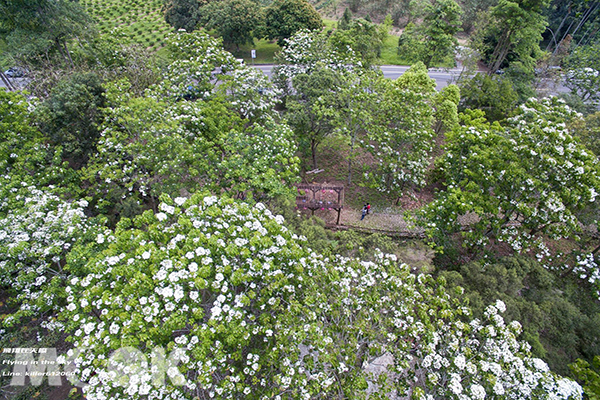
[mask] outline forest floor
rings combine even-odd
[[[323,143],[317,148],[317,169],[322,171],[316,174],[303,174],[302,183],[344,187],[343,207],[341,212],[339,225],[349,228],[366,231],[379,232],[396,236],[420,238],[424,236],[424,230],[414,225],[411,220],[414,212],[432,201],[438,188],[436,184],[431,184],[419,190],[405,189],[400,198],[380,191],[373,187],[365,174],[376,162],[372,155],[360,148],[356,148],[352,151],[343,138],[333,135],[324,139]],[[314,215],[322,219],[330,226],[337,224],[337,212],[333,210],[317,210]],[[361,208],[367,203],[371,203],[371,213],[361,220]],[[302,168],[306,171],[315,169],[313,165],[308,163],[309,157],[305,155],[301,157],[305,162]],[[441,146],[441,142],[436,145],[436,156]],[[349,166],[348,159],[352,153],[352,161]]]

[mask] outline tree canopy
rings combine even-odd
[[[505,127],[485,121],[481,112],[469,111],[463,118],[463,126],[449,134],[446,154],[440,166],[445,176],[446,188],[437,200],[426,207],[427,228],[435,235],[461,230],[466,246],[481,246],[492,238],[508,244],[517,252],[531,250],[541,259],[553,256],[548,246],[548,239],[576,238],[581,229],[577,212],[596,199],[600,175],[597,158],[573,139],[566,127],[565,122],[578,116],[555,97],[538,101],[530,101],[521,107],[519,115],[509,120]]]
[[[275,0],[265,11],[266,36],[270,39],[277,39],[279,45],[283,47],[284,43],[284,39],[290,38],[295,33],[303,29],[314,30],[319,30],[324,26],[321,17],[310,3],[305,0]]]

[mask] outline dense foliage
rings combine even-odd
[[[466,1],[472,21],[461,20],[461,6],[451,0],[398,2],[395,17],[409,22],[400,39],[401,57],[418,61],[397,80],[385,79],[375,65],[388,41],[392,18],[377,26],[369,17],[353,19],[348,9],[337,29],[323,30],[321,16],[305,0],[165,2],[164,15],[179,31],[139,47],[123,27],[96,37],[78,3],[60,2],[0,2],[0,46],[7,51],[0,62],[22,62],[31,68],[25,80],[36,96],[0,91],[0,343],[4,347],[48,346],[60,348],[62,361],[87,399],[132,398],[375,398],[447,399],[522,398],[578,399],[597,396],[600,274],[597,258],[598,195],[598,113],[583,117],[557,98],[532,99],[534,79],[541,86],[550,75],[534,70],[545,22],[543,1]],[[550,71],[563,62],[570,103],[589,111],[598,104],[598,47],[579,34],[577,43],[565,40],[544,61]],[[346,185],[345,230],[327,231],[325,222],[292,207],[299,180]],[[471,47],[478,48],[494,75],[463,74],[459,83],[438,91],[426,67],[454,64],[460,23],[475,33]],[[221,46],[237,47],[264,36],[283,45],[272,80],[237,60]],[[363,199],[372,202],[376,214],[358,222],[353,213]],[[399,238],[424,234],[437,253],[417,239],[407,243]],[[18,390],[9,394],[23,398],[43,395]],[[0,396],[7,394],[8,378],[1,376]],[[354,11],[366,6],[360,0],[348,4]],[[404,227],[415,214],[420,227]],[[382,232],[368,235],[352,226]],[[210,29],[217,41],[197,27]]]
[[[297,32],[304,29],[311,30],[319,30],[324,26],[321,17],[310,3],[305,0],[275,0],[265,11],[266,36],[271,39],[277,39],[279,45],[283,46],[285,39],[289,38]]]
[[[559,100],[552,98],[539,101],[533,100],[522,106],[518,115],[507,121],[506,126],[486,122],[481,113],[471,112],[463,117],[463,126],[449,135],[446,153],[441,165],[446,187],[437,200],[427,206],[424,212],[430,234],[438,238],[451,232],[461,231],[465,246],[482,248],[492,239],[507,243],[515,252],[532,251],[539,260],[555,257],[558,253],[552,250],[551,241],[563,239],[578,240],[582,224],[577,213],[596,200],[600,176],[597,158],[575,141],[564,123],[578,116]],[[586,274],[594,275],[595,262],[583,260],[579,260]],[[562,268],[569,269],[568,263]]]
[[[290,398],[325,397],[341,393],[350,398],[360,398],[365,393],[393,391],[418,398],[459,398],[466,395],[477,399],[519,390],[526,399],[551,394],[560,399],[581,398],[581,388],[573,382],[553,376],[544,362],[529,356],[528,346],[515,339],[521,328],[517,322],[506,325],[500,315],[506,308],[500,301],[486,310],[485,319],[461,323],[461,316],[469,317],[469,309],[449,297],[443,288],[443,281],[410,274],[406,266],[397,264],[394,256],[379,255],[373,263],[337,257],[326,259],[305,249],[300,240],[282,225],[284,218],[270,214],[261,204],[251,207],[210,196],[194,196],[189,199],[163,197],[157,214],[148,211],[134,221],[123,220],[110,237],[98,236],[98,242],[109,241],[109,248],[89,263],[89,276],[71,279],[66,291],[69,304],[62,311],[64,322],[72,331],[76,350],[74,370],[78,379],[90,384],[84,387],[87,398],[103,398],[120,393],[134,399],[143,396],[166,398],[228,397],[265,398],[284,392]],[[154,373],[146,368],[143,359],[161,360]],[[118,371],[126,372],[119,381],[114,379]],[[103,355],[122,349],[107,359]],[[384,369],[373,369],[383,362]]]

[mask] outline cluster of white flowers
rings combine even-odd
[[[166,398],[166,387],[152,386],[150,368],[140,368],[128,373],[125,383],[110,374],[114,369],[109,358],[99,358],[144,337],[145,349],[176,347],[180,349],[179,362],[174,371],[183,378],[182,386],[168,386],[169,398],[192,398],[196,392],[223,398],[249,393],[266,393],[273,390],[267,383],[273,381],[269,358],[261,355],[271,353],[277,337],[276,321],[266,317],[277,313],[285,299],[294,294],[298,285],[295,264],[290,257],[300,249],[290,232],[281,225],[282,219],[260,206],[254,208],[209,196],[194,195],[191,199],[176,199],[177,208],[168,200],[158,205],[164,216],[148,215],[146,233],[117,230],[114,254],[108,254],[90,266],[92,273],[85,279],[73,279],[66,289],[70,303],[63,312],[63,318],[72,324],[74,346],[96,356],[78,359],[74,368],[78,379],[89,384],[84,390],[88,399],[102,399],[121,393],[131,398]],[[277,381],[291,381],[293,374],[277,375]],[[235,362],[242,355],[249,363],[238,367]],[[147,353],[145,357],[150,361],[153,354]],[[93,371],[93,378],[85,371]]]
[[[347,53],[343,54],[328,44],[326,32],[300,30],[286,40],[286,44],[278,55],[278,64],[273,70],[273,80],[283,93],[288,93],[290,88],[290,84],[294,77],[301,74],[310,74],[316,67],[324,67],[336,71],[350,71],[361,67],[361,63],[352,50],[348,49]]]
[[[600,187],[600,165],[597,159],[577,143],[568,131],[565,121],[580,117],[560,100],[553,97],[540,100],[531,99],[520,108],[520,113],[508,121],[505,128],[497,129],[487,125],[466,128],[451,137],[444,162],[443,168],[448,180],[448,190],[429,206],[425,213],[427,221],[437,223],[434,231],[463,229],[463,236],[469,246],[485,246],[491,234],[501,242],[506,242],[517,252],[534,251],[539,260],[545,260],[554,257],[546,241],[567,238],[577,238],[581,228],[577,212],[595,200],[597,195],[595,188]],[[468,222],[460,226],[459,217],[470,217]]]
[[[83,209],[88,203],[84,200],[74,203],[64,202],[56,196],[32,187],[27,187],[27,196],[18,195],[14,200],[12,207],[0,221],[0,279],[15,291],[15,299],[20,305],[20,311],[13,316],[31,315],[43,310],[53,309],[57,300],[56,293],[45,290],[53,277],[62,280],[68,273],[63,268],[66,262],[66,256],[77,242],[83,240],[89,233],[89,240],[103,235],[92,233],[100,231],[86,217]],[[12,316],[3,321],[8,324],[14,320]]]
[[[425,381],[418,380],[416,385],[421,386],[425,395],[430,395],[434,398],[457,399],[480,399],[502,396],[506,393],[518,394],[517,398],[526,399],[541,398],[550,393],[556,399],[582,399],[582,389],[577,383],[557,377],[551,373],[546,363],[541,360],[529,357],[529,346],[524,342],[520,342],[516,339],[522,327],[516,322],[506,325],[500,314],[506,309],[503,302],[497,301],[495,305],[486,308],[486,321],[473,320],[470,324],[456,322],[440,327],[438,336],[416,352],[423,360],[416,369],[416,376],[435,376],[434,381],[430,378]],[[449,381],[449,386],[445,390],[434,384],[441,381]]]

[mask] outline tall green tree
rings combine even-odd
[[[460,84],[461,94],[461,99],[459,105],[460,112],[469,109],[479,109],[483,111],[489,121],[498,121],[511,116],[518,104],[518,96],[513,88],[510,80],[496,75],[492,76],[479,73]]]
[[[224,45],[235,45],[236,49],[239,50],[239,45],[251,43],[254,37],[259,37],[263,28],[264,18],[262,11],[255,2],[248,0],[223,0],[225,1],[214,2],[202,8],[202,22],[207,29],[212,29],[216,30],[223,40]]]
[[[346,50],[349,46],[360,59],[364,67],[369,67],[380,57],[383,44],[387,36],[389,27],[382,25],[378,25],[363,19],[350,20],[345,29],[339,29],[332,33],[329,40],[340,52],[348,51]]]
[[[398,202],[404,189],[411,187],[422,187],[425,183],[425,173],[430,162],[429,157],[433,148],[435,115],[434,100],[436,93],[434,80],[428,76],[424,64],[418,62],[394,82],[384,81],[382,95],[374,110],[374,120],[368,129],[368,134],[362,143],[363,147],[373,155],[375,163],[365,171],[371,186],[381,191],[394,195]]]
[[[22,62],[37,62],[48,61],[52,55],[58,54],[64,62],[72,66],[73,63],[69,49],[69,40],[78,37],[82,38],[88,33],[93,31],[93,23],[82,7],[78,2],[66,0],[1,0],[0,5],[0,34],[6,43],[8,52]]]
[[[338,29],[343,30],[349,29],[348,28],[348,27],[352,18],[352,13],[349,8],[345,8],[344,12],[341,19],[338,22]]]
[[[501,0],[490,10],[489,22],[476,37],[476,46],[483,55],[491,74],[514,61],[519,61],[528,69],[533,70],[536,61],[541,55],[539,44],[542,39],[542,34],[545,30],[547,25],[545,17],[541,14],[542,10],[547,4],[548,0]]]
[[[409,58],[411,62],[421,61],[428,67],[443,64],[454,64],[454,56],[458,43],[455,37],[456,33],[460,30],[461,14],[462,12],[460,6],[453,0],[438,0],[431,4],[428,4],[425,10],[425,15],[422,23],[416,30],[414,26],[407,27],[399,39],[399,51],[401,55]]]
[[[447,63],[450,59],[453,66],[453,59],[458,43],[455,36],[460,30],[460,26],[462,10],[458,4],[453,0],[437,0],[427,6],[422,26],[425,43],[425,47],[427,56],[423,61],[427,67],[442,63]]]
[[[343,138],[347,139],[350,149],[348,156],[348,185],[352,184],[353,161],[357,154],[356,149],[374,130],[374,124],[377,120],[376,116],[381,110],[385,82],[382,75],[372,70],[360,70],[356,72],[347,72],[342,75],[343,81],[340,96],[340,107],[336,116],[336,131]]]
[[[310,155],[313,168],[317,170],[317,149],[326,137],[334,133],[335,129],[335,124],[342,101],[341,95],[343,80],[341,73],[322,66],[308,74],[301,74],[294,77],[292,81],[296,94],[287,99],[286,105],[288,108],[287,119],[299,139],[302,148],[307,149]]]
[[[49,98],[42,103],[36,111],[36,122],[41,131],[53,146],[61,148],[65,159],[74,167],[78,168],[84,165],[95,150],[96,143],[100,136],[99,126],[104,118],[103,108],[106,102],[105,91],[98,76],[92,73],[80,73],[63,80],[52,90]]]
[[[321,17],[311,4],[304,0],[275,0],[265,11],[266,36],[270,39],[277,39],[279,45],[283,47],[284,40],[290,37],[295,33],[303,29],[314,30],[319,30],[324,26]]]
[[[184,29],[185,31],[190,32],[196,29],[200,19],[200,15],[199,11],[201,3],[197,0],[165,0],[164,5],[164,16],[167,23],[177,30]]]

